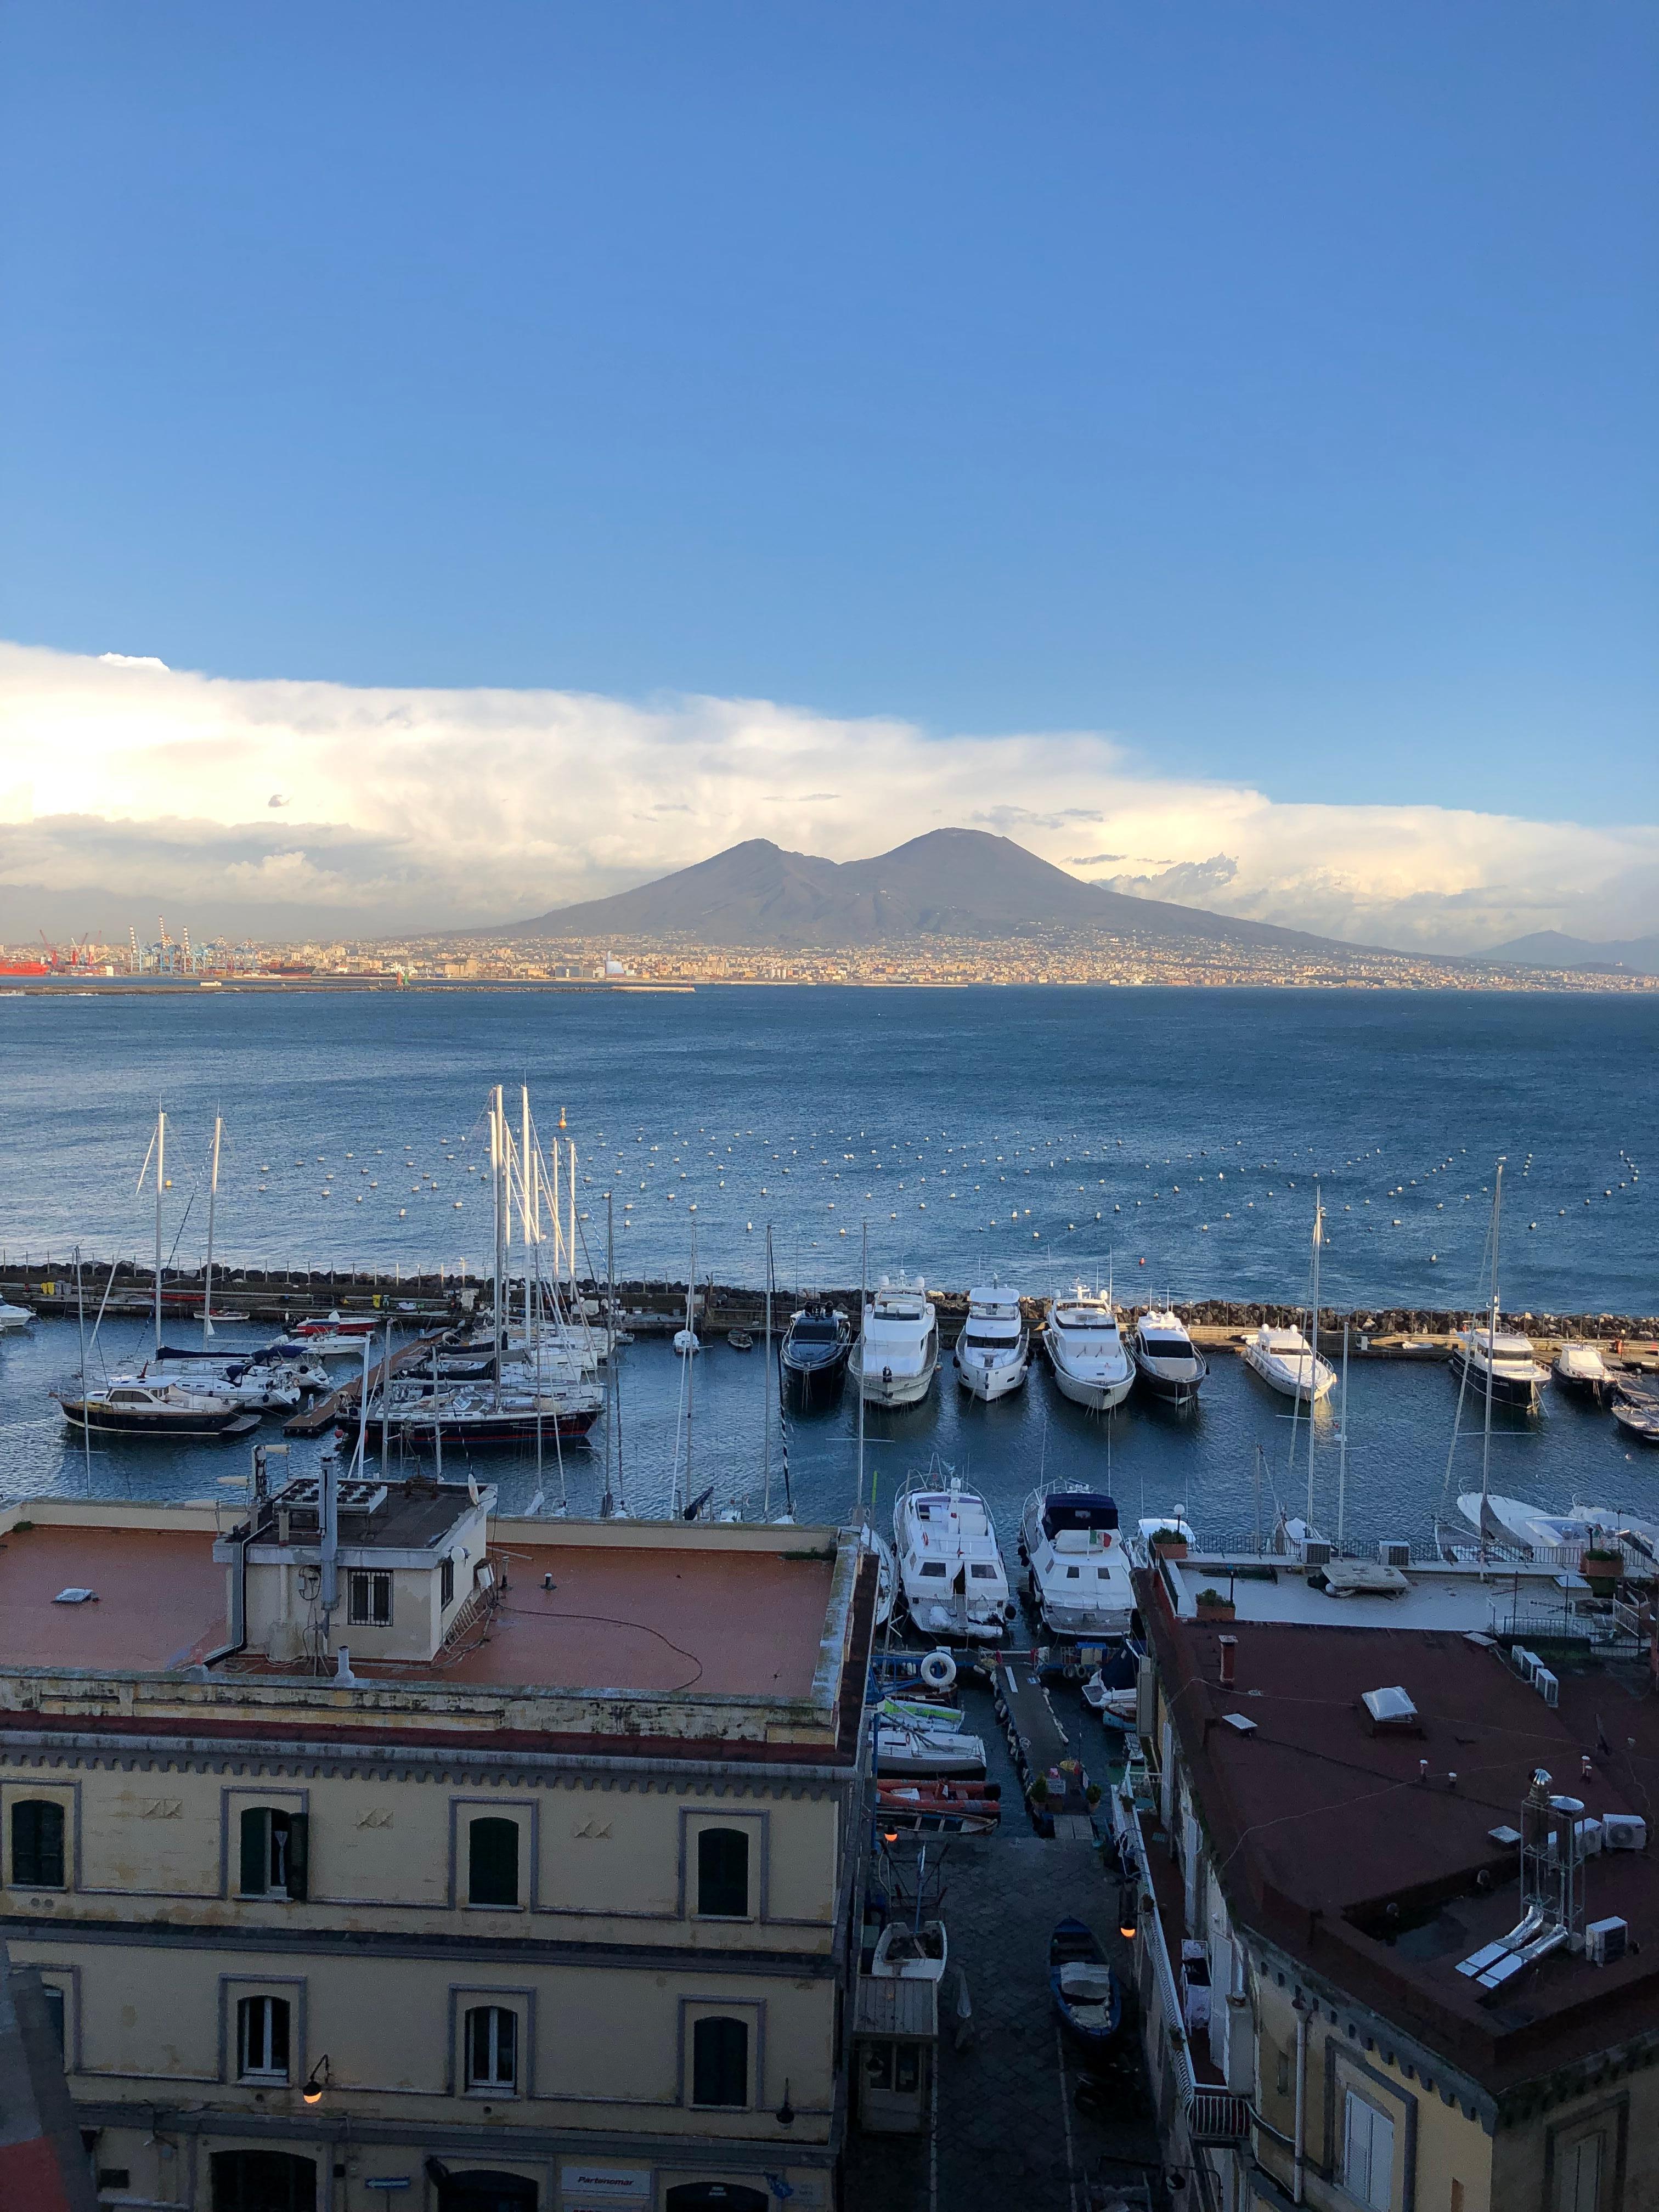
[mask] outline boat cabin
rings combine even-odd
[[[1103,1493],[1073,1492],[1052,1493],[1044,1499],[1042,1516],[1042,1532],[1057,1552],[1070,1552],[1107,1548],[1119,1525],[1118,1511],[1113,1498]]]

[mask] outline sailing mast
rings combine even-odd
[[[770,1443],[770,1410],[773,1383],[772,1369],[772,1230],[769,1222],[766,1235],[763,1393],[763,1518],[769,1522],[771,1464]]]
[[[495,1240],[493,1316],[494,1403],[500,1409],[500,1375],[503,1349],[502,1280],[505,1261],[502,1179],[504,1171],[505,1125],[502,1087],[497,1084],[493,1091],[491,1107],[491,1154],[494,1200],[494,1237]]]
[[[859,1507],[862,1515],[864,1509],[865,1419],[864,1361],[863,1341],[866,1319],[867,1281],[867,1224],[866,1220],[862,1231],[860,1313],[860,1366],[859,1377],[857,1443],[858,1446],[857,1478]]]
[[[1318,1339],[1320,1294],[1320,1258],[1322,1241],[1322,1211],[1318,1179],[1315,1177],[1316,1212],[1313,1236],[1310,1329],[1310,1355],[1309,1384],[1308,1476],[1306,1524],[1309,1539],[1314,1534],[1315,1488],[1315,1451],[1316,1425]]]
[[[156,1173],[155,1184],[155,1230],[154,1321],[155,1349],[159,1356],[162,1345],[162,1195],[165,1186],[164,1161],[166,1115],[158,1104],[155,1144]]]
[[[1489,1471],[1496,1335],[1498,1329],[1499,1296],[1498,1273],[1502,1180],[1504,1161],[1501,1157],[1496,1162],[1491,1232],[1492,1258],[1484,1413],[1480,1525],[1483,1540],[1486,1535],[1488,1515]],[[1471,1328],[1471,1343],[1474,1334]]]
[[[207,1244],[203,1315],[203,1342],[204,1351],[214,1333],[210,1313],[214,1256],[216,1194],[219,1172],[222,1123],[221,1115],[216,1112],[212,1145]]]

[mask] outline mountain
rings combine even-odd
[[[1623,969],[1643,975],[1659,975],[1659,934],[1628,940],[1596,943],[1553,930],[1530,933],[1490,949],[1478,956],[1481,959],[1557,968]]]
[[[925,834],[877,858],[846,863],[785,851],[767,840],[750,840],[634,890],[557,909],[510,926],[501,934],[517,937],[650,938],[683,936],[709,945],[829,948],[934,935],[988,939],[1048,928],[1352,953],[1360,949],[1299,932],[1118,893],[1082,882],[1006,838],[973,830],[945,829]]]

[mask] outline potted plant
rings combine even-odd
[[[1621,1553],[1599,1547],[1589,1547],[1582,1553],[1579,1570],[1595,1596],[1603,1597],[1613,1595],[1624,1575],[1624,1561]]]
[[[1153,1531],[1149,1540],[1153,1553],[1174,1559],[1180,1559],[1188,1557],[1188,1543],[1184,1534],[1174,1528],[1162,1528]]]
[[[1213,1589],[1205,1589],[1198,1593],[1195,1602],[1198,1620],[1201,1622],[1231,1622],[1237,1617],[1234,1600]]]
[[[1034,1805],[1040,1807],[1045,1805],[1049,1794],[1049,1785],[1046,1773],[1038,1773],[1031,1781],[1028,1794]]]

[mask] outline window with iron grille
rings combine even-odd
[[[392,1620],[392,1577],[389,1571],[353,1570],[349,1576],[349,1625],[353,1626],[390,1626]]]

